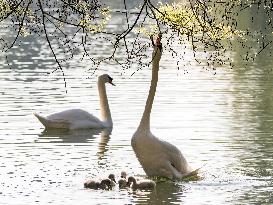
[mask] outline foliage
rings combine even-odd
[[[0,0],[0,24],[5,25],[17,33],[13,41],[11,43],[4,35],[0,40],[0,48],[5,52],[14,47],[19,38],[31,35],[37,35],[38,38],[45,38],[57,65],[57,69],[53,70],[60,70],[62,73],[65,84],[66,83],[62,65],[56,53],[54,45],[56,45],[56,40],[59,47],[67,47],[72,56],[75,45],[73,38],[76,35],[86,35],[90,34],[101,33],[110,18],[110,9],[99,4],[97,0],[21,0]],[[80,42],[84,46],[85,42]],[[70,34],[72,30],[74,33]]]
[[[209,20],[199,15],[197,11],[201,9],[203,12],[207,10],[207,13],[211,13],[211,8],[207,6],[206,7],[202,6],[202,7],[198,4],[193,6],[193,9],[189,7],[185,4],[180,3],[178,4],[174,4],[170,5],[168,4],[159,6],[159,11],[157,14],[157,18],[164,23],[170,25],[173,29],[177,31],[182,35],[190,36],[191,35],[207,35],[210,39],[215,40],[219,40],[231,37],[240,33],[238,31],[230,26],[224,24],[223,22],[219,23],[215,21]]]
[[[57,65],[57,70],[61,70],[65,81],[65,76],[62,68],[63,66],[55,51],[57,44],[59,48],[65,48],[70,54],[72,59],[74,50],[81,46],[84,53],[97,67],[104,61],[112,60],[119,64],[124,68],[128,68],[132,63],[139,62],[140,67],[145,66],[142,59],[145,57],[145,50],[150,46],[138,44],[138,40],[142,34],[151,35],[159,32],[166,34],[167,42],[164,49],[171,51],[177,59],[183,60],[183,52],[174,51],[172,43],[179,39],[181,44],[190,44],[194,54],[201,49],[205,52],[209,50],[211,55],[207,57],[206,63],[214,68],[223,63],[228,62],[224,57],[227,46],[231,44],[229,40],[235,37],[241,38],[242,42],[250,35],[249,30],[242,31],[238,26],[238,17],[241,13],[255,5],[258,9],[262,7],[269,13],[273,8],[272,3],[237,0],[226,1],[220,0],[203,1],[199,0],[192,1],[186,0],[181,3],[166,4],[160,3],[157,5],[150,0],[143,0],[137,12],[129,12],[126,0],[123,1],[125,11],[113,11],[97,0],[0,0],[0,23],[5,24],[17,32],[17,34],[12,42],[6,40],[5,37],[0,38],[0,49],[6,51],[12,48],[17,42],[19,38],[31,35],[37,35],[38,38],[45,38]],[[90,42],[95,35],[100,35],[112,45],[113,51],[109,57],[96,61],[89,52],[87,46],[91,46]],[[119,12],[123,14],[126,20],[126,25],[121,25],[118,31],[110,31],[106,29],[111,16],[115,12]],[[122,62],[114,56],[117,51],[126,52],[124,61]],[[79,42],[75,41],[75,36],[80,36],[82,40]],[[135,32],[133,41],[129,35],[133,32]],[[268,23],[273,22],[269,14],[268,21]],[[269,45],[264,43],[262,49]],[[128,20],[134,15],[133,21]]]

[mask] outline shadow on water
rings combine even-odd
[[[98,149],[99,149],[97,153],[97,154],[100,160],[103,156],[104,156],[105,152],[109,150],[107,149],[109,149],[107,145],[110,139],[110,137],[112,129],[110,130],[105,129],[103,130],[102,131],[100,135],[100,141],[98,145]]]
[[[89,165],[86,167],[90,167],[92,171],[96,167],[90,165],[90,160],[97,163],[99,167],[97,167],[98,171],[99,170],[106,167],[110,162],[109,156],[105,153],[110,149],[108,144],[111,138],[112,128],[106,128],[102,129],[84,129],[72,130],[50,129],[46,129],[40,134],[38,139],[34,143],[51,144],[55,147],[54,149],[56,150],[56,146],[58,147],[71,146],[77,150],[76,158],[80,158],[84,164],[84,159]],[[79,156],[79,151],[80,149],[81,156]]]
[[[39,138],[34,142],[39,143],[87,143],[93,140],[100,135],[101,139],[101,140],[99,144],[100,150],[103,149],[100,147],[106,146],[110,138],[111,132],[112,132],[112,128],[106,128],[104,129],[91,129],[71,130],[50,129],[45,129],[39,136]]]
[[[181,199],[181,192],[182,194],[184,188],[181,184],[170,181],[165,181],[163,182],[158,182],[154,191],[133,191],[133,201],[137,204],[154,204],[158,205],[165,204],[179,204],[182,202]]]

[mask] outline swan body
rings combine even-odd
[[[47,128],[73,129],[84,128],[102,128],[107,127],[107,123],[104,122],[99,120],[98,118],[91,114],[86,111],[79,109],[69,109],[71,110],[67,110],[50,115],[45,118],[35,113],[34,115],[38,118],[41,123]]]
[[[76,129],[95,128],[93,129],[112,127],[113,125],[106,92],[105,83],[109,83],[113,85],[112,80],[113,80],[109,75],[105,74],[98,77],[98,86],[100,99],[101,111],[102,120],[99,119],[86,111],[79,109],[72,109],[52,114],[46,117],[44,117],[38,114],[34,114],[38,119],[44,126],[45,128],[50,129]]]
[[[136,181],[136,179],[135,178],[131,176],[131,177],[128,178],[128,183],[131,185],[132,189],[154,189],[156,187],[156,183],[154,181],[146,179],[147,180],[142,180]]]
[[[138,159],[144,170],[148,176],[159,176],[166,177],[170,179],[181,179],[186,176],[192,175],[196,175],[197,170],[192,170],[188,164],[186,160],[179,149],[175,146],[154,136],[150,130],[150,115],[155,94],[158,80],[159,61],[161,57],[162,51],[162,46],[160,42],[160,37],[157,37],[156,42],[152,38],[152,43],[154,47],[152,62],[152,77],[151,84],[148,97],[146,103],[145,109],[139,126],[133,136],[131,140],[131,144],[136,155]]]
[[[132,139],[132,145],[138,159],[144,170],[148,176],[161,176],[166,177],[170,179],[181,179],[189,174],[193,170],[189,166],[186,160],[179,149],[175,146],[154,136],[151,132],[136,132]]]

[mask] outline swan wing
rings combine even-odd
[[[182,178],[185,178],[194,176],[198,176],[199,170],[202,168],[197,168],[199,169],[196,169],[188,173],[182,175]]]
[[[44,126],[46,128],[56,128],[65,129],[69,129],[70,125],[69,121],[63,120],[65,119],[57,120],[51,120],[39,115],[39,114],[34,113],[34,114],[38,119]]]
[[[99,128],[103,127],[103,122],[101,122],[98,118],[91,114],[83,110],[79,109],[69,109],[71,110],[66,110],[61,112],[55,113],[50,115],[45,118],[36,114],[35,115],[43,125],[47,128],[58,128],[69,129],[90,128]]]
[[[190,172],[188,171],[189,169],[188,164],[186,160],[179,149],[175,146],[168,142],[161,140],[164,152],[168,154],[168,160],[170,160],[172,166],[179,172],[183,174]]]
[[[48,119],[58,122],[61,121],[66,121],[70,123],[70,129],[90,128],[100,128],[104,126],[102,120],[101,122],[98,118],[91,114],[83,110],[79,109],[70,109],[72,110],[67,110],[57,113],[48,116]]]
[[[48,119],[55,121],[62,121],[64,120],[72,123],[76,121],[88,121],[101,122],[98,118],[91,114],[86,111],[79,109],[69,109],[71,110],[67,110],[60,112],[49,115],[47,118]]]

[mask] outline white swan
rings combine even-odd
[[[152,77],[151,84],[148,97],[146,103],[145,109],[139,126],[133,136],[131,140],[131,144],[136,155],[138,159],[144,170],[148,176],[159,176],[166,177],[170,179],[181,179],[187,176],[196,175],[198,170],[192,170],[183,156],[179,149],[175,146],[165,141],[159,139],[151,133],[150,128],[150,115],[155,94],[158,80],[159,62],[161,58],[162,50],[161,40],[161,36],[158,36],[155,41],[152,38],[152,43],[154,47],[152,58]]]
[[[43,125],[48,129],[52,128],[57,129],[70,129],[93,128],[99,128],[112,127],[113,125],[106,92],[105,83],[109,83],[115,85],[112,81],[113,79],[108,74],[104,74],[98,77],[98,87],[100,100],[101,114],[101,120],[89,113],[83,110],[79,109],[72,109],[52,114],[46,117],[43,117],[35,113],[34,114]]]

